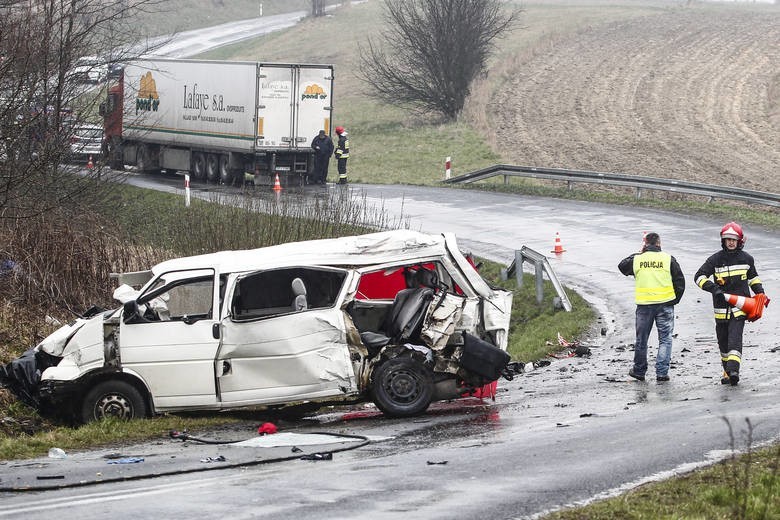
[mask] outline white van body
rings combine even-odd
[[[453,234],[430,235],[411,231],[391,231],[358,236],[292,243],[246,251],[228,251],[165,261],[146,272],[123,275],[115,297],[124,304],[120,309],[105,311],[63,327],[34,348],[55,361],[41,372],[39,391],[43,402],[72,405],[74,414],[86,421],[109,415],[128,417],[181,410],[219,410],[243,407],[269,407],[338,401],[349,402],[372,399],[389,415],[403,416],[424,412],[431,400],[471,395],[481,386],[493,383],[497,377],[474,374],[460,366],[465,337],[480,338],[491,355],[505,356],[512,298],[511,293],[490,287],[458,248]],[[395,323],[402,325],[418,313],[398,302],[403,296],[423,302],[417,331],[389,332],[390,315],[399,314]],[[131,386],[138,396],[123,391]]]

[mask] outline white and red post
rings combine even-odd
[[[451,175],[451,157],[446,157],[445,164],[445,179],[450,179]]]
[[[188,207],[190,206],[190,177],[189,173],[184,175],[185,189],[185,206]]]

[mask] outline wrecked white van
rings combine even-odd
[[[22,398],[44,409],[64,411],[86,422],[108,416],[131,418],[173,411],[291,406],[314,408],[323,403],[372,401],[388,416],[408,416],[424,412],[432,401],[472,395],[497,380],[510,359],[506,352],[512,293],[489,286],[458,248],[453,234],[430,235],[409,231],[391,231],[358,236],[292,243],[246,251],[229,251],[165,261],[147,272],[123,274],[114,296],[124,304],[119,309],[97,312],[60,329],[22,356],[0,369],[0,381]]]

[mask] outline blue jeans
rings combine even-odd
[[[640,376],[644,376],[648,368],[647,355],[648,339],[654,323],[658,332],[659,345],[656,360],[656,376],[667,376],[671,360],[672,340],[674,325],[674,306],[666,304],[652,304],[650,305],[637,305],[636,312],[636,335],[633,372]]]

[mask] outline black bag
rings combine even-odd
[[[460,361],[461,367],[467,371],[481,378],[483,384],[495,381],[499,379],[510,360],[510,354],[488,342],[483,340],[478,337],[464,332],[464,341],[463,352]]]

